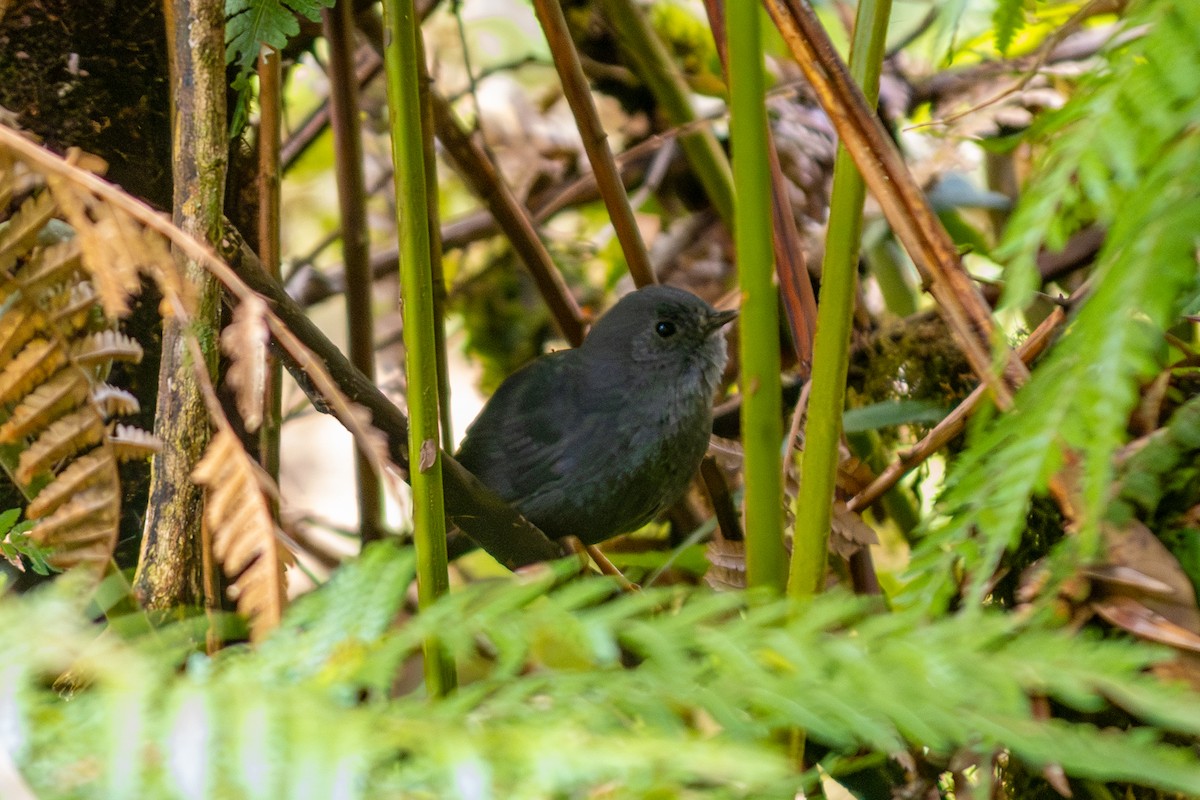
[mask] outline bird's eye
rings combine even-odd
[[[657,323],[655,329],[656,333],[664,339],[673,336],[676,332],[676,326],[673,322],[664,320]]]

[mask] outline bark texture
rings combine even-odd
[[[205,545],[202,528],[203,493],[191,480],[192,470],[203,454],[210,437],[209,422],[179,322],[170,319],[165,323],[154,432],[165,442],[162,453],[153,462],[149,503],[134,588],[146,608],[173,608],[199,605],[205,595],[205,566],[211,549]],[[174,222],[184,230],[215,243],[219,238],[227,160],[223,4],[218,0],[170,0],[165,6],[170,57],[173,117]],[[209,375],[215,374],[220,310],[219,286],[197,263],[180,261],[195,290],[195,332],[204,351]]]

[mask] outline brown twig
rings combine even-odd
[[[289,170],[328,126],[330,122],[331,105],[328,99],[319,106],[299,125],[294,133],[283,144],[280,151],[280,168],[283,173]],[[382,58],[372,50],[367,50],[354,72],[356,87],[361,89],[382,72]]]
[[[0,126],[0,146],[8,149],[43,174],[57,176],[76,185],[170,241],[179,251],[205,268],[238,300],[257,294],[269,303],[266,319],[288,370],[318,407],[334,414],[364,448],[377,455],[379,450],[371,445],[373,430],[385,434],[387,458],[403,470],[407,465],[407,417],[368,379],[357,371],[274,279],[263,271],[256,255],[243,242],[236,245],[236,268],[225,263],[211,246],[177,228],[165,216],[97,176],[72,165],[4,126]],[[448,517],[501,563],[513,568],[558,557],[560,549],[454,460],[442,454]],[[371,413],[372,423],[369,427],[361,414],[355,414],[350,404],[357,404]],[[383,461],[373,462],[381,472],[387,466]],[[232,226],[226,225],[227,234],[233,234]]]
[[[280,216],[280,139],[282,112],[282,67],[279,51],[264,45],[258,63],[260,120],[257,141],[258,148],[257,185],[258,202],[257,241],[264,266],[272,276],[279,278],[281,266]],[[277,360],[268,355],[263,393],[263,420],[258,433],[259,462],[274,481],[278,481],[280,468],[280,435],[282,420],[282,370]]]
[[[462,127],[449,104],[439,93],[430,91],[436,129],[449,157],[457,166],[460,174],[476,196],[487,206],[535,281],[562,335],[574,346],[582,342],[584,330],[581,311],[536,231],[528,212],[505,182],[497,169],[481,148]]]
[[[600,198],[594,175],[589,173],[541,191],[528,204],[528,213],[534,225],[538,225],[565,208],[593,201]],[[335,266],[327,270],[317,270],[308,265],[294,271],[285,282],[289,294],[305,307],[344,291],[345,277],[340,267]],[[449,221],[441,226],[440,236],[443,250],[459,249],[500,231],[495,216],[486,208]],[[657,137],[651,141],[633,148],[618,158],[622,179],[627,190],[639,185],[645,178],[647,165],[672,138]],[[398,269],[398,246],[391,245],[374,251],[371,257],[371,272],[376,280],[395,275]],[[672,163],[679,159],[677,153],[672,159]]]
[[[978,376],[989,385],[1000,408],[1010,407],[1013,387],[1021,384],[1028,376],[1027,368],[1009,353],[1004,360],[1004,380],[999,379],[992,371],[993,322],[987,307],[962,265],[955,245],[943,228],[890,138],[886,135],[811,8],[797,0],[765,0],[767,8],[868,186],[880,204],[889,223],[913,259],[929,292],[933,295],[957,343]]]
[[[338,0],[333,7],[322,11],[326,39],[329,45],[330,121],[334,137],[335,170],[337,183],[343,257],[346,280],[346,301],[349,357],[356,368],[370,379],[374,377],[372,286],[369,262],[369,234],[366,209],[366,190],[363,172],[363,152],[357,77],[354,73],[354,26],[350,0]],[[355,449],[355,466],[359,523],[364,544],[380,537],[382,502],[381,486],[363,449]]]
[[[783,174],[773,133],[768,126],[767,139],[771,182],[775,264],[781,295],[799,361],[805,368],[811,363],[813,338],[815,333],[816,313],[816,299],[805,261],[803,247],[796,227],[786,180]],[[727,66],[725,19],[722,0],[705,0],[705,7],[723,68]]]
[[[654,284],[656,280],[644,242],[618,173],[615,161],[570,34],[559,0],[533,0],[535,11],[546,37],[567,100],[575,119],[587,155],[634,282],[639,286]]]

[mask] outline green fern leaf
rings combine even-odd
[[[332,7],[334,0],[225,0],[225,13],[227,18],[226,33],[226,60],[228,64],[237,64],[241,80],[252,71],[261,45],[266,44],[278,49],[285,47],[289,38],[299,33],[299,25],[294,15],[300,14],[312,21],[318,21],[321,9]]]
[[[1026,0],[998,0],[993,13],[993,23],[995,44],[997,49],[1002,55],[1006,56],[1014,38],[1025,26],[1025,10]]]

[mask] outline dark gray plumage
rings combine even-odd
[[[596,323],[581,347],[549,354],[528,364],[505,380],[468,430],[456,459],[553,539],[573,534],[589,545],[640,527],[680,497],[706,451],[711,430],[713,397],[726,362],[726,344],[720,328],[736,316],[736,311],[720,312],[689,292],[666,286],[650,286],[625,296]]]

